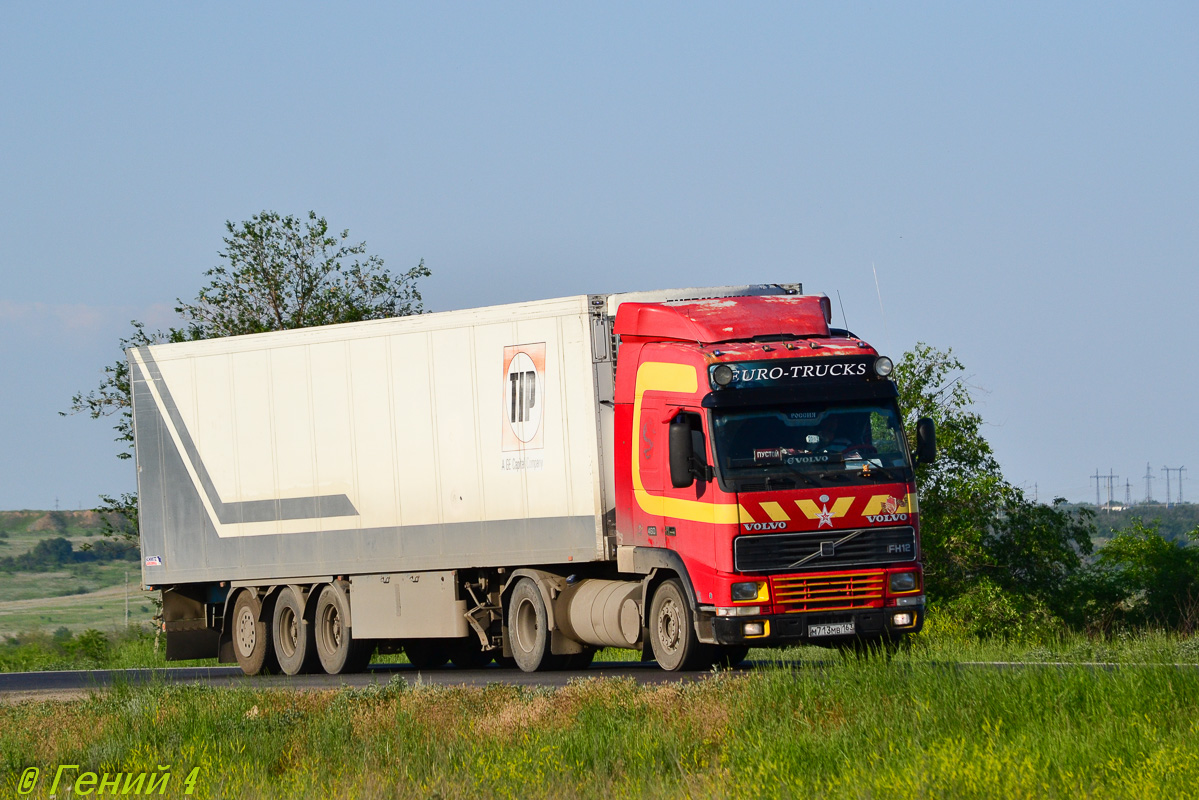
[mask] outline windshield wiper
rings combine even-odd
[[[810,486],[819,488],[820,484],[810,476],[796,467],[785,463],[781,464],[792,474],[806,481]]]
[[[877,471],[884,479],[895,481],[900,480],[887,469],[881,466],[873,465],[869,465],[869,471],[864,466],[861,475],[863,476],[861,477],[872,478]]]

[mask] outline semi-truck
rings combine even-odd
[[[935,429],[922,418],[909,447],[889,358],[844,328],[834,328],[828,296],[804,294],[796,283],[572,297],[129,349],[143,585],[161,593],[167,659],[219,658],[252,675],[264,671],[345,673],[364,669],[375,652],[404,653],[417,668],[510,666],[526,671],[585,668],[600,647],[628,648],[670,671],[739,663],[753,646],[891,644],[922,629],[925,610],[914,464],[935,459]]]

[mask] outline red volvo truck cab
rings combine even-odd
[[[664,667],[700,659],[706,643],[732,648],[893,640],[921,629],[925,615],[916,488],[890,360],[848,331],[829,328],[830,309],[827,297],[783,295],[621,305],[613,327],[621,342],[617,361],[615,406],[616,470],[618,559],[623,569],[645,574],[651,565],[673,572],[685,598],[653,596],[648,615],[650,645]],[[929,462],[935,456],[932,421],[920,420],[918,449]]]

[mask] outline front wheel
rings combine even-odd
[[[702,669],[711,665],[714,657],[711,647],[700,642],[695,630],[694,617],[679,580],[671,579],[659,585],[653,596],[649,625],[650,641],[655,659],[661,668],[668,671],[676,671]]]

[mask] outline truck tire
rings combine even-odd
[[[328,583],[320,592],[314,614],[316,651],[322,666],[327,674],[339,674],[362,671],[368,663],[373,650],[373,643],[354,641],[346,621],[349,617],[348,603],[343,593]]]
[[[235,601],[232,617],[232,635],[233,647],[238,664],[246,675],[255,675],[265,672],[271,672],[276,666],[273,651],[270,619],[263,619],[261,604],[251,591],[241,591]]]
[[[703,669],[710,667],[715,657],[714,649],[698,641],[693,616],[680,582],[674,578],[659,584],[653,596],[649,623],[650,641],[655,659],[660,667],[667,671],[677,671]]]
[[[548,613],[540,590],[532,579],[525,577],[518,580],[509,597],[508,630],[510,649],[517,666],[524,672],[548,671],[557,667],[557,661],[551,652],[551,633],[548,626]]]
[[[314,670],[318,661],[314,639],[313,625],[304,619],[304,600],[289,586],[283,588],[276,599],[272,621],[274,649],[280,668],[285,674],[293,675]]]

